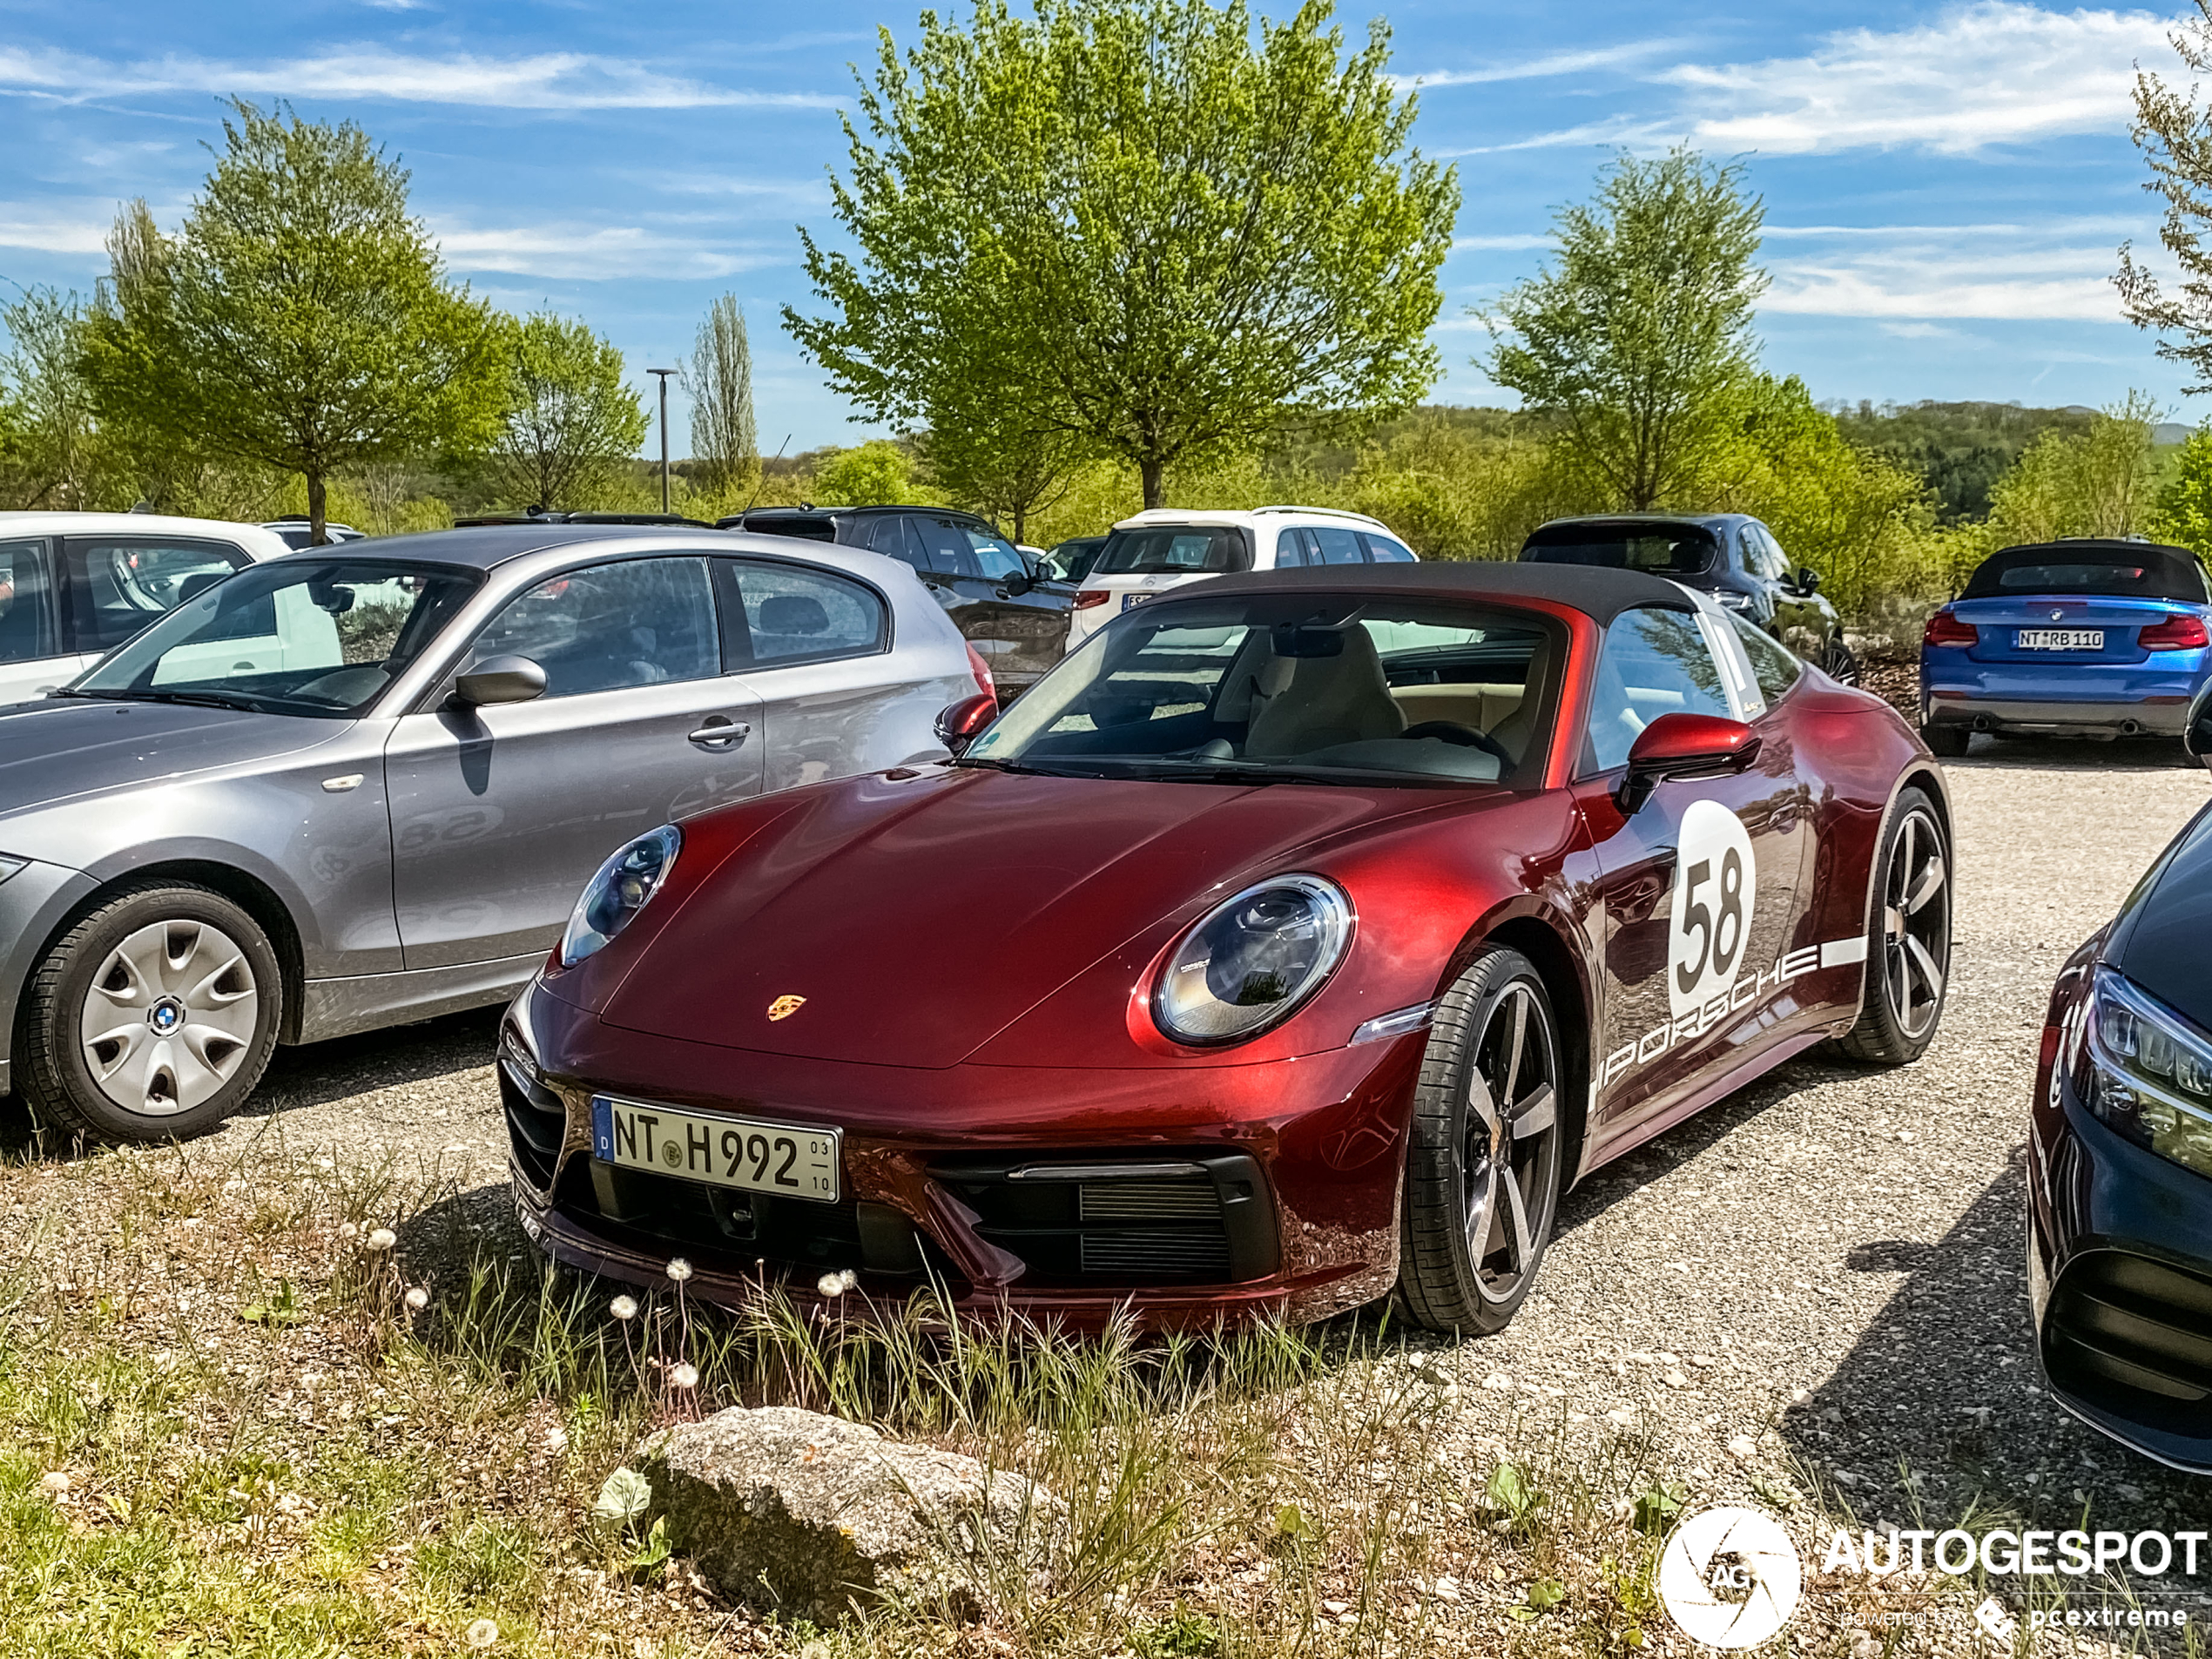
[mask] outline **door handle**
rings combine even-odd
[[[710,717],[698,728],[687,734],[689,741],[699,746],[718,748],[740,744],[750,735],[750,724],[733,722],[723,717]]]

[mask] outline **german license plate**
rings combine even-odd
[[[2101,630],[2033,629],[2019,631],[2017,636],[2018,649],[2060,651],[2102,651],[2104,644],[2104,631]]]
[[[725,1116],[687,1112],[598,1095],[592,1100],[594,1156],[610,1163],[730,1188],[823,1203],[835,1203],[840,1196],[840,1131],[832,1129],[806,1128]]]
[[[1127,610],[1143,604],[1156,597],[1154,593],[1147,591],[1140,592],[1127,592],[1123,597],[1123,610]]]

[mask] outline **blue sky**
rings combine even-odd
[[[1458,163],[1464,198],[1437,338],[1448,366],[1439,401],[1506,402],[1468,362],[1487,338],[1467,313],[1541,261],[1552,209],[1582,196],[1610,153],[1687,139],[1714,156],[1741,156],[1766,204],[1772,288],[1761,311],[1768,368],[1804,376],[1818,399],[1972,398],[2101,405],[2141,386],[2193,422],[2208,411],[2118,314],[2107,279],[2121,240],[2155,245],[2156,211],[2126,131],[2134,63],[2175,74],[2168,10],[2060,10],[2004,0],[1963,5],[1466,3],[1423,0],[1391,8],[1395,72],[1421,84],[1420,148]],[[282,7],[81,0],[0,1],[0,280],[87,288],[105,266],[99,241],[119,199],[142,194],[172,228],[206,170],[224,94],[289,98],[309,117],[357,119],[412,168],[415,201],[455,273],[512,310],[550,307],[587,319],[625,350],[633,376],[675,361],[717,293],[736,292],[752,320],[763,447],[855,442],[863,431],[777,325],[781,303],[809,304],[794,225],[835,239],[824,172],[844,156],[838,119],[879,24],[910,39],[918,10],[822,0],[804,7],[602,4],[579,0],[297,0]],[[1349,5],[1342,16],[1355,37],[1375,11]]]

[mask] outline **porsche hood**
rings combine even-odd
[[[829,787],[756,833],[658,928],[602,1011],[608,1023],[644,1033],[794,1056],[928,1068],[954,1066],[1092,964],[1142,933],[1166,934],[1197,902],[1281,868],[1301,848],[1389,814],[1371,790],[1288,785],[1242,786],[1064,779],[964,769],[895,783],[876,776]]]

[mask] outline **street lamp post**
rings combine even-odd
[[[647,371],[658,378],[659,421],[661,446],[661,510],[664,516],[671,511],[670,459],[668,429],[667,392],[667,378],[680,372],[675,368],[651,368]]]

